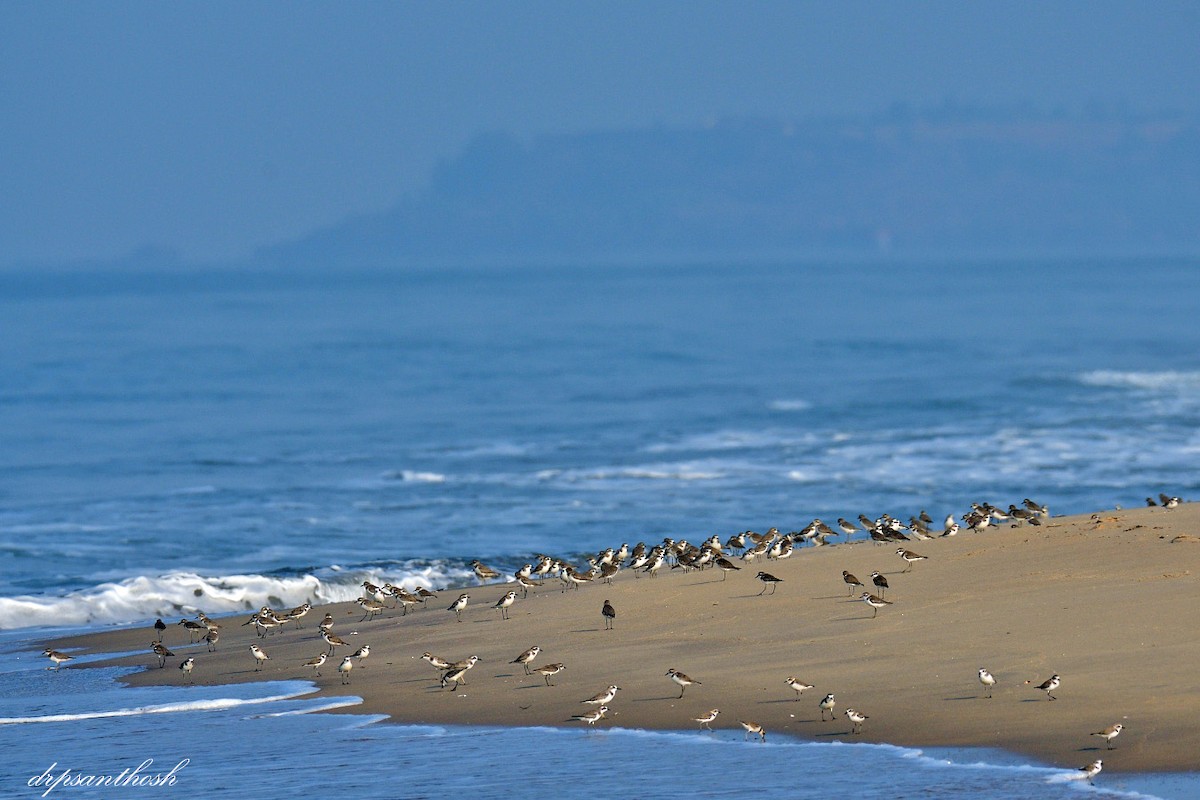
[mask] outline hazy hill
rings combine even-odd
[[[1200,129],[1195,123],[1172,119],[1089,118],[945,111],[921,115],[896,113],[873,119],[805,122],[729,121],[698,129],[662,128],[549,136],[522,142],[501,134],[478,136],[455,158],[439,166],[426,190],[380,215],[352,220],[288,245],[263,251],[260,260],[278,264],[383,264],[425,259],[590,258],[713,253],[868,254],[889,250],[899,253],[1196,252],[1200,247]]]

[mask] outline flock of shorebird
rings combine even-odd
[[[698,546],[668,538],[651,547],[644,543],[610,548],[586,558],[590,568],[584,570],[565,560],[542,554],[514,572],[511,578],[521,589],[508,591],[491,606],[506,620],[520,593],[526,597],[531,589],[543,587],[547,578],[557,577],[564,592],[592,582],[609,583],[622,568],[655,578],[662,569],[690,571],[720,569],[723,578],[757,559],[776,561],[790,557],[798,545],[823,546],[831,536],[865,534],[876,543],[900,543],[957,535],[964,527],[950,514],[938,530],[924,510],[906,524],[886,514],[875,520],[859,514],[858,525],[839,517],[836,530],[817,518],[799,531],[782,534],[775,527],[762,534],[749,531],[735,534],[723,542],[716,534]],[[438,593],[419,586],[410,591],[388,583],[379,586],[364,580],[362,595],[355,601],[363,610],[363,623],[398,605],[406,615],[411,606],[426,605]],[[960,519],[968,530],[981,531],[998,522],[1038,525],[1048,516],[1047,508],[1027,498],[1020,507],[1012,503],[1006,510],[977,502]],[[313,607],[308,602],[283,613],[264,606],[241,625],[254,627],[260,641],[248,646],[258,671],[270,659],[261,642],[290,622],[298,629]],[[841,576],[851,595],[861,588],[860,600],[872,608],[871,619],[893,602],[884,598],[890,584],[878,570],[869,574],[873,593],[853,574],[844,569]],[[452,690],[467,683],[467,675],[480,659],[476,656],[453,662],[427,652],[420,657],[441,673],[440,687]],[[206,642],[209,651],[216,651],[222,626],[200,612],[195,620],[181,619],[175,624],[188,632],[190,643]],[[334,619],[328,612],[317,628],[329,649],[302,663],[318,675],[337,647],[350,645],[333,631]],[[614,684],[582,703],[596,708],[571,718],[592,727],[606,717],[620,687]],[[552,687],[551,678],[566,669],[562,662],[530,667],[542,649],[533,645],[511,661],[522,666],[526,674],[540,676]],[[360,664],[370,655],[370,645],[363,645],[344,657],[337,669],[343,684],[348,684],[356,661]],[[158,618],[151,649],[161,669],[174,654],[161,641],[168,626]],[[469,562],[481,585],[504,577],[501,572],[477,560]],[[901,544],[895,551],[908,572],[926,557]],[[673,667],[665,675],[679,687],[681,700],[689,686],[701,683]],[[818,702],[822,721],[835,719],[836,696],[829,692]],[[763,585],[759,595],[774,593],[783,579],[759,570],[756,577]],[[854,734],[859,734],[869,716],[853,708],[843,710]],[[460,622],[472,596],[464,591],[446,608]],[[765,742],[766,728],[756,721],[738,720],[746,735]],[[1053,702],[1062,678],[1056,673],[1036,686]],[[986,668],[980,668],[976,676],[990,698],[998,680]],[[605,600],[600,611],[607,630],[614,629],[617,612],[611,601]],[[710,732],[721,710],[715,708],[691,719]],[[814,686],[790,675],[785,682],[797,699]],[[1103,738],[1108,750],[1124,726],[1117,724],[1091,734]],[[178,665],[184,679],[192,683],[197,660],[190,656]],[[48,647],[43,654],[53,662],[53,670],[73,657]],[[1079,771],[1089,782],[1103,767],[1099,758]],[[1161,506],[1170,509],[1179,506],[1180,498],[1160,495]],[[1147,505],[1160,505],[1148,497]]]

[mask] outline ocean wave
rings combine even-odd
[[[387,480],[419,483],[442,483],[447,480],[447,476],[440,473],[426,471],[405,470],[389,471],[382,476]]]
[[[161,617],[194,616],[199,610],[211,615],[245,612],[266,605],[286,609],[307,602],[317,605],[350,601],[360,596],[362,581],[412,586],[417,583],[428,588],[464,583],[474,576],[470,567],[446,561],[409,561],[392,564],[330,567],[319,574],[203,576],[192,572],[175,572],[155,577],[138,576],[60,595],[28,595],[0,598],[0,629],[126,624]]]
[[[1200,371],[1135,371],[1095,370],[1081,374],[1078,378],[1083,385],[1098,387],[1135,389],[1140,390],[1166,392],[1180,392],[1200,390]]]
[[[662,464],[637,466],[563,470],[543,470],[537,473],[537,477],[544,481],[555,480],[573,483],[630,480],[673,481],[697,481],[718,480],[725,477],[725,472],[708,467],[684,464]]]
[[[813,405],[808,401],[796,399],[780,399],[768,402],[768,408],[775,411],[791,412],[809,410]]]
[[[309,686],[285,693],[261,697],[242,698],[230,697],[221,697],[98,711],[21,717],[0,717],[0,725],[68,722],[97,719],[201,711],[221,711],[240,707],[266,704],[289,700],[317,691],[316,686]]]

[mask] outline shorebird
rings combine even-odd
[[[1083,774],[1081,777],[1086,779],[1091,784],[1094,778],[1094,777],[1102,771],[1103,764],[1101,759],[1098,759],[1086,766],[1079,769]]]
[[[869,717],[848,707],[845,712],[845,714],[852,723],[852,734],[857,734],[861,733],[862,723]]]
[[[262,667],[264,660],[269,660],[269,656],[256,644],[252,644],[249,649],[256,661],[255,671],[258,671]]]
[[[741,568],[725,557],[721,556],[716,558],[714,561],[715,566],[722,572],[722,580],[726,580],[727,574],[731,571],[739,571]]]
[[[702,716],[697,718],[693,718],[694,721],[700,724],[701,728],[712,731],[710,723],[716,719],[719,714],[719,709],[714,708]]]
[[[508,609],[514,604],[518,592],[510,590],[495,603],[494,608],[501,610],[502,619],[509,619],[509,614]]]
[[[871,575],[874,586],[880,590],[881,596],[885,594],[889,586],[887,579],[882,574],[875,570]]]
[[[921,560],[927,560],[927,557],[901,547],[896,552],[907,564],[905,572],[909,571],[914,563]]]
[[[328,657],[325,653],[321,653],[321,654],[306,661],[303,666],[308,667],[313,667],[315,670],[315,676],[320,677],[320,669],[325,663]]]
[[[526,650],[509,663],[522,665],[527,675],[531,674],[529,665],[536,657],[540,652],[540,647],[535,645]],[[435,658],[427,653],[424,657],[429,657],[425,660]]]
[[[157,640],[161,642],[162,638],[167,626],[166,625],[161,618],[157,618],[153,626],[156,632]]]
[[[469,562],[481,583],[481,584],[500,577],[500,573],[476,560]]]
[[[311,611],[312,607],[310,603],[306,602],[301,605],[294,608],[286,614],[287,619],[294,622],[297,628],[303,628],[299,621]]]
[[[978,673],[978,679],[981,684],[987,688],[988,692],[987,698],[992,698],[992,689],[997,682],[994,676],[989,671],[984,668],[979,668]]]
[[[615,608],[612,605],[609,600],[605,600],[601,612],[605,620],[605,625],[607,630],[612,630],[616,614]]]
[[[585,722],[590,726],[594,726],[596,722],[603,718],[609,710],[608,705],[601,705],[600,707],[590,712],[578,715],[573,715],[572,719]]]
[[[354,666],[352,656],[345,656],[338,668],[341,678],[342,685],[350,684],[350,673]]]
[[[534,580],[530,577],[521,575],[517,575],[516,580],[522,589],[522,597],[527,599],[530,589],[542,586],[542,584]]]
[[[1053,674],[1050,678],[1038,685],[1037,689],[1045,691],[1049,700],[1053,700],[1057,699],[1051,693],[1061,685],[1061,680],[1059,674]],[[1024,682],[1027,685],[1032,684],[1031,679]]]
[[[814,688],[813,685],[807,684],[795,677],[788,677],[784,683],[796,692],[796,699],[799,700],[804,691],[808,689]]]
[[[861,588],[865,588],[863,583],[855,576],[844,569],[842,575],[844,583],[848,586],[849,590],[848,595],[852,595],[856,587]]]
[[[153,653],[158,657],[160,668],[165,668],[166,658],[176,655],[159,642],[151,642],[151,648]]]
[[[465,683],[465,675],[469,668],[464,667],[462,668],[452,669],[448,671],[442,676],[441,683],[442,688],[449,687],[452,691],[457,688],[458,683]]]
[[[188,682],[193,682],[192,673],[195,663],[194,658],[190,657],[179,664],[179,669]]]
[[[206,626],[197,622],[185,619],[181,619],[177,624],[183,626],[188,631],[191,643],[197,642],[199,638],[209,631]]]
[[[859,527],[843,518],[838,518],[837,523],[838,528],[847,536],[849,536],[860,531]]]
[[[739,724],[745,729],[744,740],[753,735],[760,737],[760,741],[765,742],[766,731],[762,725],[754,722],[739,720]]]
[[[888,601],[868,592],[863,592],[859,598],[873,608],[873,619],[877,616],[878,609],[893,604],[892,601]]]
[[[666,676],[670,677],[675,683],[681,687],[681,693],[679,697],[682,698],[687,687],[694,684],[701,685],[701,682],[693,680],[686,675],[672,668],[667,671]]]
[[[597,694],[590,698],[580,703],[593,705],[600,704],[602,705],[611,702],[615,698],[616,692],[621,688],[615,685],[610,685],[607,689],[602,692]]]
[[[322,637],[329,647],[328,654],[333,655],[337,646],[346,646],[349,644],[338,636],[327,630],[322,630]]]
[[[532,672],[543,676],[547,686],[553,686],[550,682],[550,678],[565,669],[565,665],[561,663],[555,663],[536,668]]]
[[[43,651],[43,655],[51,660],[54,663],[53,670],[57,672],[61,664],[73,659],[73,657],[59,651],[47,648]]]
[[[334,624],[334,619],[331,613],[327,612],[318,627],[323,632],[328,632]]]
[[[461,660],[448,665],[445,669],[448,671],[464,670],[464,673],[459,680],[464,686],[467,683],[465,673],[474,667],[480,659],[477,655],[472,655],[467,659]]]
[[[455,613],[458,621],[461,622],[461,613],[465,608],[470,597],[469,594],[462,594],[446,609]]]
[[[766,592],[767,587],[770,586],[772,594],[775,592],[777,584],[783,581],[781,579],[768,573],[760,571],[756,576],[763,584],[763,589],[760,591],[759,596]]]
[[[360,622],[372,619],[376,616],[381,615],[387,607],[384,602],[372,599],[364,596],[356,599],[355,601],[365,612],[363,617]]]
[[[1090,734],[1090,735],[1103,737],[1106,741],[1106,749],[1112,749],[1111,741],[1115,738],[1123,731],[1123,724],[1115,724],[1104,729],[1104,730]]]
[[[818,703],[821,710],[821,721],[825,721],[825,712],[828,711],[830,715],[830,721],[834,720],[834,708],[836,704],[835,694],[829,693]]]
[[[451,669],[453,665],[452,663],[429,652],[424,652],[421,658],[429,663],[436,669],[443,671]]]
[[[213,629],[206,634],[204,638],[209,652],[215,652],[217,643],[219,642],[220,636],[219,630]]]
[[[347,657],[357,659],[360,665],[362,664],[363,660],[370,656],[370,644],[361,647],[349,656]]]

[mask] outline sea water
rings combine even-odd
[[[443,586],[467,581],[472,557],[512,570],[538,551],[574,555],[622,543],[802,526],[813,518],[962,513],[972,500],[1006,504],[1030,496],[1061,514],[1140,504],[1160,491],[1194,497],[1200,437],[1200,271],[1187,260],[718,265],[702,266],[304,273],[0,275],[0,424],[0,620],[9,654],[0,673],[4,790],[55,763],[93,772],[190,758],[176,785],[211,797],[255,787],[359,791],[363,797],[420,797],[487,782],[553,791],[584,786],[628,796],[741,795],[750,780],[769,797],[802,797],[844,790],[863,796],[1072,796],[1087,784],[1055,781],[1059,771],[992,753],[920,754],[895,748],[774,741],[758,747],[733,734],[405,728],[334,715],[279,714],[320,705],[296,684],[236,688],[112,690],[114,675],[101,670],[46,671],[38,653],[59,626],[98,626],[353,598],[362,579]],[[1192,775],[1163,790],[1171,797],[1200,796]],[[1103,773],[1096,789],[1136,787]]]

